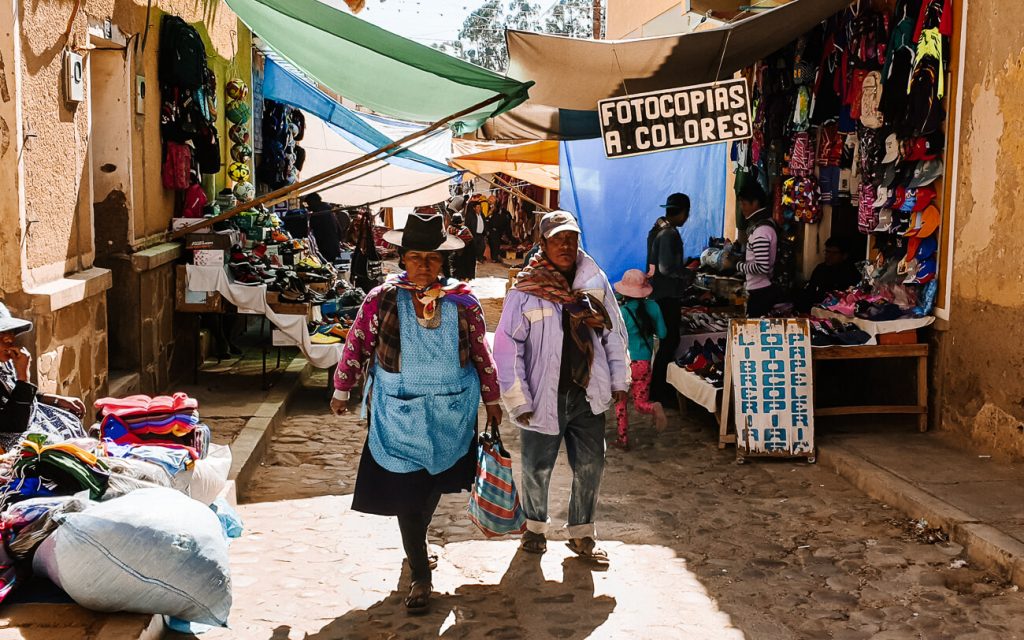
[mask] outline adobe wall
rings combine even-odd
[[[937,352],[933,362],[933,380],[939,398],[937,425],[970,437],[989,453],[1024,458],[1024,288],[1024,262],[1021,258],[1021,240],[1024,236],[1024,207],[1021,202],[1024,173],[1024,47],[1017,34],[1024,32],[1024,16],[1011,5],[997,0],[970,0],[967,21],[966,61],[963,70],[964,88],[956,217],[953,233],[955,243],[949,329],[937,334]]]
[[[132,260],[130,255],[158,243],[172,216],[175,196],[161,185],[160,96],[157,72],[160,18],[166,11],[197,26],[205,39],[210,62],[218,75],[220,130],[225,133],[223,83],[230,77],[251,78],[250,38],[247,30],[221,0],[155,0],[147,16],[147,0],[52,0],[45,2],[16,2],[0,6],[0,178],[7,187],[0,192],[0,263],[0,297],[16,311],[36,321],[37,329],[25,339],[36,357],[37,378],[43,390],[84,396],[88,402],[107,388],[109,339],[111,361],[130,354],[147,392],[162,390],[169,381],[173,356],[173,269],[161,260]],[[85,101],[69,105],[62,89],[65,46],[85,56],[87,67],[95,59],[98,73],[121,74],[126,90],[118,96],[92,94],[89,70],[85,75]],[[90,19],[94,26],[108,20],[126,46],[114,51],[97,51],[89,33]],[[90,134],[105,116],[118,108],[124,116],[125,128],[90,142]],[[142,114],[136,114],[135,77],[145,77],[146,92]],[[117,256],[130,262],[130,269],[112,269]],[[230,143],[222,136],[222,159],[229,158]],[[106,162],[99,154],[115,154],[127,161]],[[223,171],[210,187],[224,187]],[[94,202],[101,222],[94,225]],[[93,176],[94,166],[102,166],[102,173]]]

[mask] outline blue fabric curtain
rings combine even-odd
[[[362,151],[367,152],[386,146],[393,141],[358,115],[312,85],[294,75],[268,57],[265,64],[263,86],[264,97],[316,115],[342,136]],[[416,171],[444,174],[454,173],[452,168],[410,150],[403,150],[385,159],[389,163]],[[422,127],[409,124],[409,134]]]
[[[560,207],[577,215],[581,226],[583,248],[594,257],[614,283],[626,270],[634,268],[646,271],[646,237],[655,220],[665,212],[660,207],[670,193],[681,192],[690,195],[692,206],[690,218],[681,230],[686,256],[696,256],[706,246],[709,237],[721,235],[724,230],[726,186],[726,143],[610,160],[605,157],[601,139],[562,141],[560,159],[561,178]]]

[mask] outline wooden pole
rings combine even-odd
[[[601,7],[601,0],[593,0],[592,8],[593,16],[593,40],[601,39],[602,22]]]
[[[413,141],[441,128],[450,122],[469,114],[504,98],[504,94],[497,94],[490,98],[437,121],[425,128],[343,164],[306,180],[278,189],[246,203],[235,207],[215,217],[203,219],[195,224],[171,233],[171,239],[177,239],[194,232],[235,216],[254,207],[273,201],[279,201],[285,198],[311,189],[332,179],[363,166],[380,154],[395,151]]]
[[[458,169],[469,173],[481,179],[498,188],[535,205],[545,212],[552,210],[549,207],[530,198],[513,186],[498,182],[459,165],[457,161],[454,160],[450,162]]]

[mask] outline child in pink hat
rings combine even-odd
[[[643,414],[654,416],[656,430],[661,431],[665,429],[668,420],[660,402],[650,402],[649,397],[652,370],[651,365],[655,338],[660,340],[665,338],[667,331],[663,316],[657,303],[647,298],[653,290],[644,273],[640,270],[632,269],[624,273],[622,280],[614,285],[629,338],[629,351],[631,362],[632,383],[630,392],[636,410]],[[616,405],[618,425],[618,438],[611,444],[625,450],[629,450],[627,401],[623,400]]]

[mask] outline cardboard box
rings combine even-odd
[[[879,345],[893,345],[916,344],[919,342],[917,329],[912,329],[906,331],[891,333],[882,333],[877,335],[877,341]]]
[[[184,237],[186,250],[229,250],[234,243],[232,234],[212,233],[205,233],[201,232],[197,233],[188,234]]]
[[[198,249],[193,252],[193,264],[203,266],[224,266],[226,251],[218,249]]]
[[[176,265],[175,311],[193,313],[221,313],[225,310],[223,298],[219,292],[195,292],[187,290],[187,270],[185,265]]]
[[[204,218],[172,218],[171,223],[171,231],[176,232],[182,229],[201,222]]]
[[[279,292],[268,292],[266,295],[266,300],[269,307],[276,313],[286,315],[301,315],[311,318],[311,305],[308,303],[301,303],[281,302]]]

